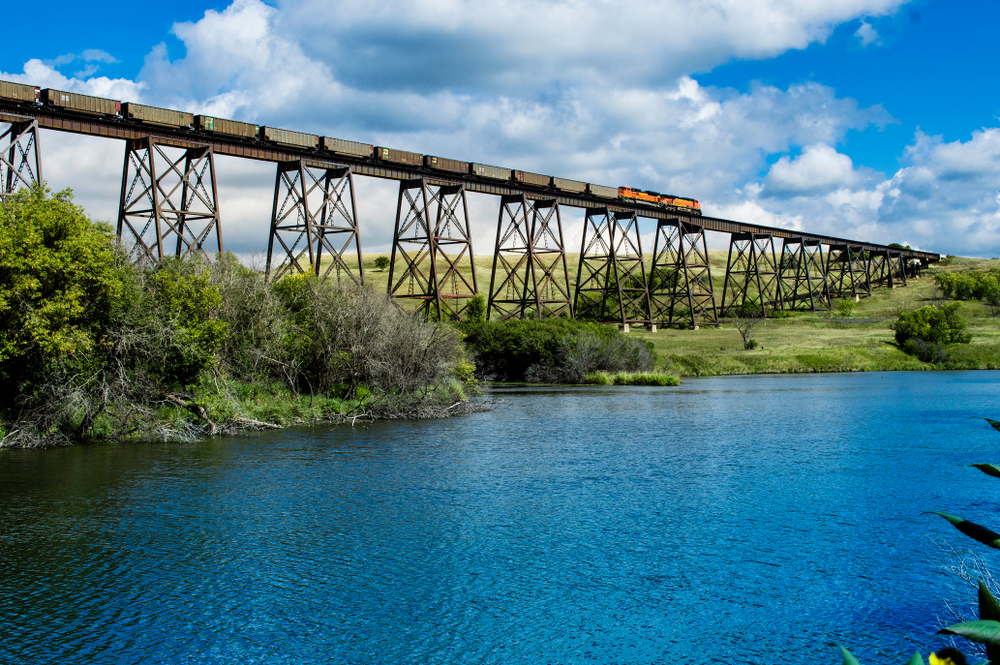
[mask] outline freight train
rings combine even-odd
[[[272,144],[336,155],[341,155],[458,174],[477,176],[483,179],[514,182],[534,188],[574,194],[588,194],[594,197],[677,210],[690,214],[701,215],[701,207],[696,199],[625,187],[611,187],[518,170],[445,158],[279,128],[143,105],[16,83],[0,81],[0,99],[25,104],[38,104],[67,112],[105,117],[159,127],[220,135],[230,139]]]

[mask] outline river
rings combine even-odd
[[[938,618],[968,590],[948,568],[958,562],[950,547],[990,554],[926,510],[942,510],[998,527],[998,482],[963,464],[1000,461],[1000,435],[974,416],[1000,417],[1000,372],[931,372],[692,379],[677,387],[496,388],[494,410],[442,421],[396,421],[352,427],[294,429],[190,444],[94,445],[44,451],[0,451],[0,663],[752,663],[839,664],[838,642],[847,645],[863,663],[905,662],[916,646],[941,648]]]

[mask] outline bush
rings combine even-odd
[[[836,309],[839,315],[843,318],[847,318],[852,314],[858,303],[852,300],[847,299],[843,299],[837,302]]]
[[[967,324],[964,318],[957,313],[961,303],[954,302],[940,307],[926,306],[917,310],[900,312],[897,321],[890,324],[890,328],[895,331],[895,341],[902,347],[913,337],[925,342],[943,345],[954,343],[967,343],[971,341],[971,335],[965,332]]]
[[[947,272],[935,274],[934,280],[945,298],[963,301],[975,300],[994,301],[1000,301],[1000,269],[994,268],[989,271],[973,270],[961,272]]]

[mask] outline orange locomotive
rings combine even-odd
[[[627,187],[619,187],[619,197],[624,200],[638,201],[662,207],[677,208],[700,215],[701,211],[700,203],[695,199],[666,195],[651,191],[637,190]]]

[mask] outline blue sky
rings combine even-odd
[[[708,214],[881,242],[903,241],[935,252],[1000,256],[1000,53],[994,33],[1000,22],[1000,2],[991,1],[893,0],[618,0],[509,0],[498,4],[456,0],[385,0],[375,3],[310,0],[235,0],[231,3],[150,3],[110,15],[76,3],[49,3],[40,9],[48,18],[43,40],[29,31],[9,30],[0,54],[0,78],[183,109],[613,185],[625,184],[700,198]],[[55,187],[72,186],[81,202],[97,217],[115,217],[122,153],[118,143],[45,133],[45,175]],[[230,248],[251,253],[265,245],[274,166],[219,159],[220,197]],[[370,251],[389,247],[396,195],[393,183],[366,179],[358,184],[363,241]],[[478,250],[491,246],[497,203],[486,197],[474,197],[470,204]]]

